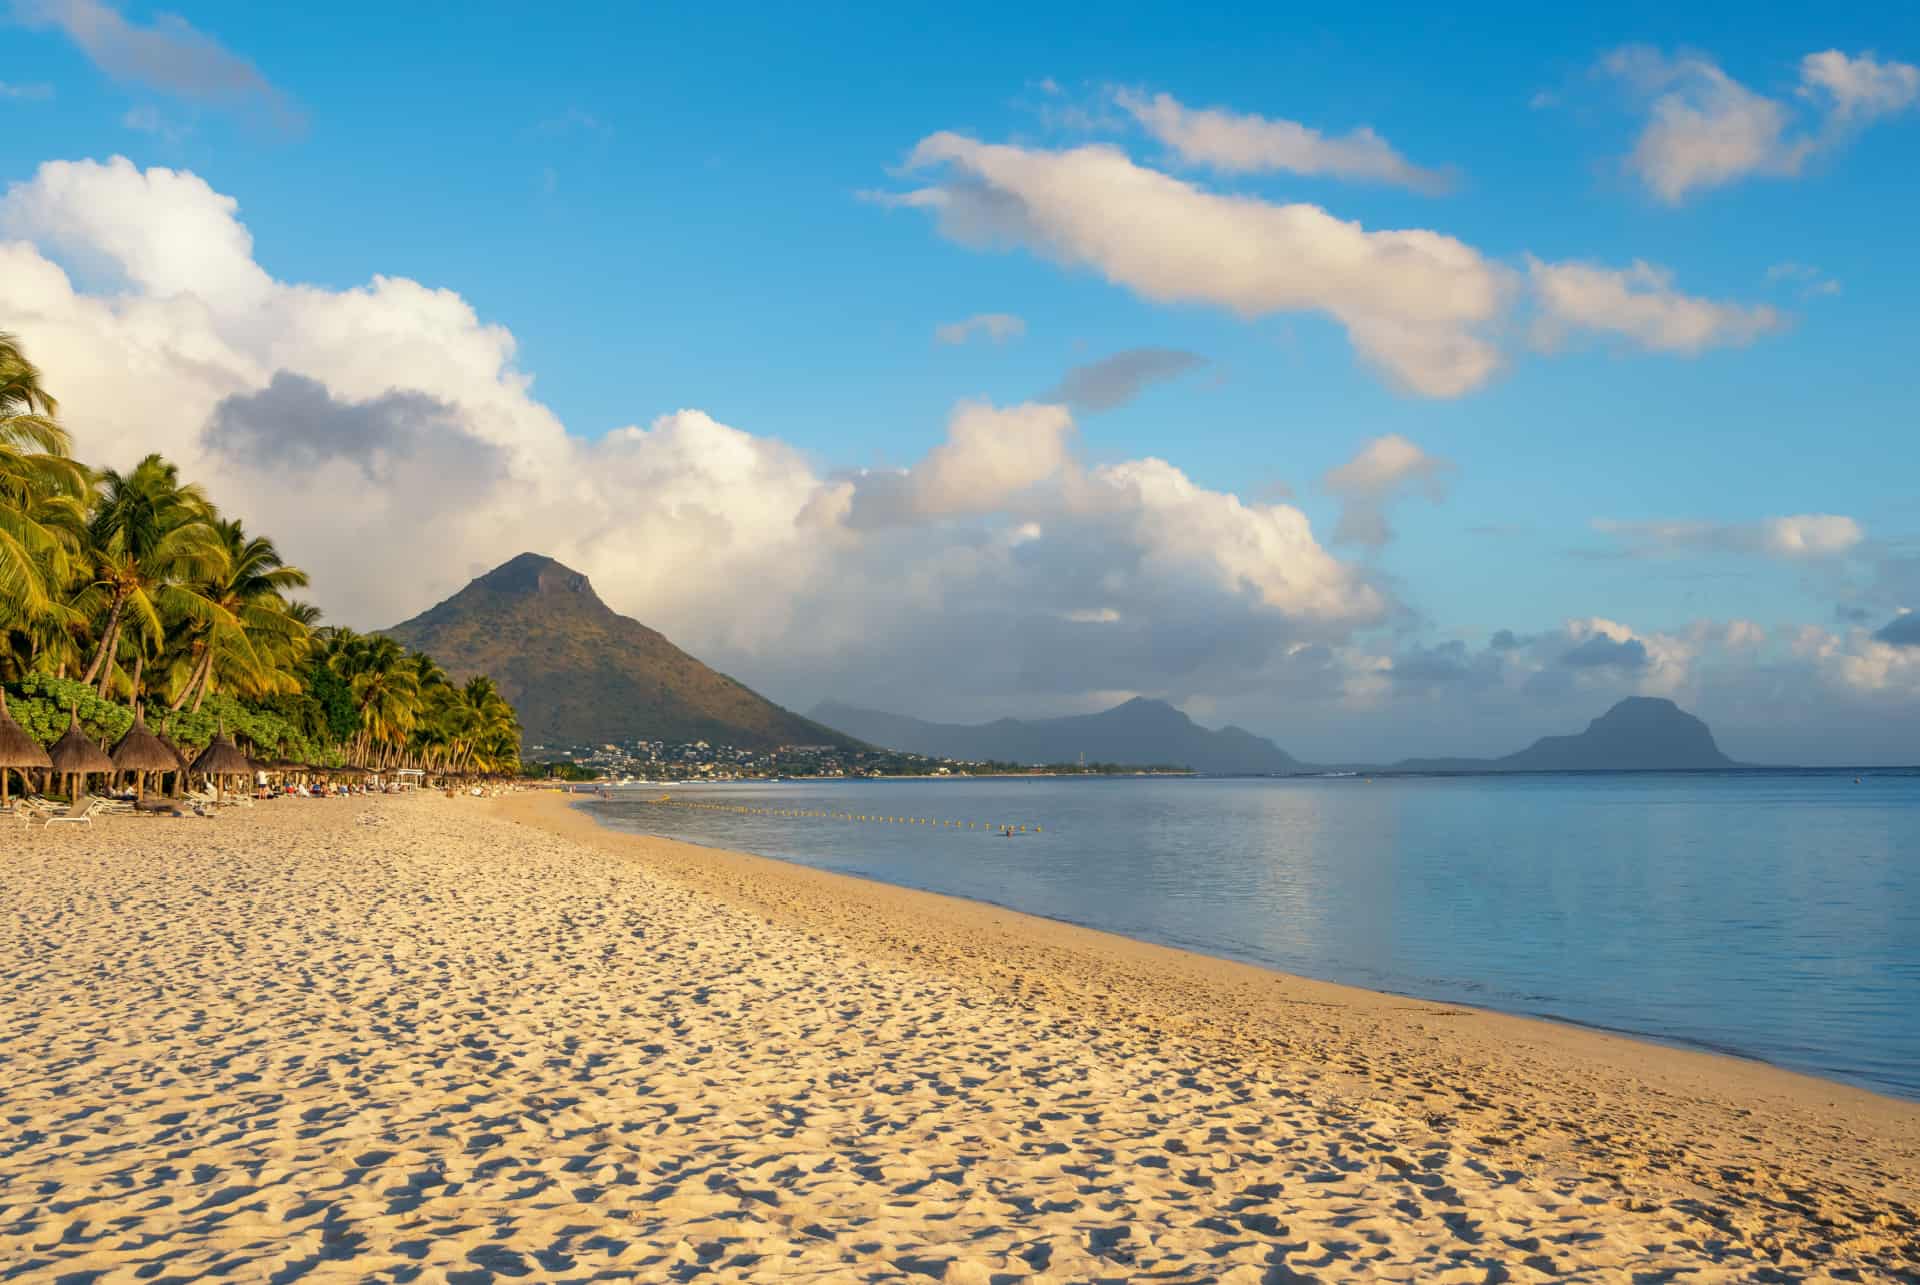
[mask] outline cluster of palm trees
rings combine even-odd
[[[297,728],[299,741],[360,765],[471,773],[513,771],[518,767],[519,728],[513,709],[484,675],[457,686],[432,660],[383,637],[320,625],[318,609],[289,595],[308,584],[308,574],[285,562],[271,539],[249,533],[159,455],[149,455],[125,472],[91,469],[72,458],[70,437],[57,420],[58,406],[14,337],[0,332],[0,683],[18,684],[34,675],[79,682],[102,701],[144,704],[164,721],[177,713],[188,726],[203,722],[202,706],[258,709],[266,726]],[[256,746],[263,754],[286,753],[287,746]]]
[[[321,665],[330,676],[344,683],[354,717],[350,756],[357,763],[373,767],[413,766],[451,774],[495,771],[517,766],[520,730],[515,711],[488,676],[477,674],[458,686],[424,653],[410,652],[384,635],[361,635],[345,628],[324,628],[314,635]]]

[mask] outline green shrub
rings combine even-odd
[[[258,758],[284,757],[334,767],[346,763],[345,748],[317,743],[285,717],[222,693],[208,697],[198,711],[170,711],[150,703],[147,707],[148,728],[166,737],[191,761],[222,728]],[[83,733],[111,748],[124,736],[134,721],[132,707],[99,697],[86,682],[30,672],[8,695],[10,711],[25,730],[42,744],[50,746],[70,727],[70,710],[77,711]]]

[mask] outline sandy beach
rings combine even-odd
[[[199,822],[112,818],[88,829],[0,835],[0,1115],[0,1279],[101,1281],[590,1279],[1072,1281],[1920,1280],[1920,1106],[1740,1061],[1554,1025],[1311,982],[949,899],[601,828],[553,794],[495,800],[430,797],[275,803]]]

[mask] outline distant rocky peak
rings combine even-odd
[[[519,555],[477,579],[474,584],[492,592],[518,596],[546,596],[579,595],[598,603],[598,598],[586,576],[546,556],[529,552]]]
[[[1683,710],[1673,700],[1657,697],[1636,696],[1622,699],[1590,723],[1590,729],[1621,729],[1655,728],[1672,725],[1692,725],[1701,723],[1699,719]]]
[[[1176,707],[1164,700],[1142,696],[1137,696],[1105,712],[1109,717],[1123,714],[1136,721],[1143,723],[1156,722],[1171,725],[1185,725],[1191,723],[1191,719]]]

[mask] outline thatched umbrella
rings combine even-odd
[[[85,785],[85,776],[94,773],[110,773],[115,769],[111,758],[82,732],[77,719],[77,707],[70,707],[70,728],[49,751],[51,769],[64,776],[75,776],[79,778],[78,789],[69,789],[69,797],[76,806]]]
[[[51,761],[45,749],[18,725],[7,710],[4,690],[0,688],[0,807],[8,804],[7,774],[10,769],[23,769],[51,767]]]
[[[250,776],[254,769],[252,764],[222,728],[192,765],[191,771],[209,774],[216,778],[216,798],[223,798],[224,779],[228,776]]]
[[[135,702],[135,722],[113,751],[112,760],[117,770],[134,772],[137,799],[144,800],[144,775],[148,772],[175,772],[181,769],[180,758],[175,751],[147,728],[144,719],[144,708]]]
[[[254,761],[256,768],[277,778],[280,785],[284,785],[291,778],[305,774],[308,770],[306,765],[286,757]]]
[[[174,756],[175,766],[165,770],[173,773],[173,783],[172,796],[178,798],[184,791],[186,779],[191,767],[191,761],[170,736],[163,733],[155,736],[161,745]]]

